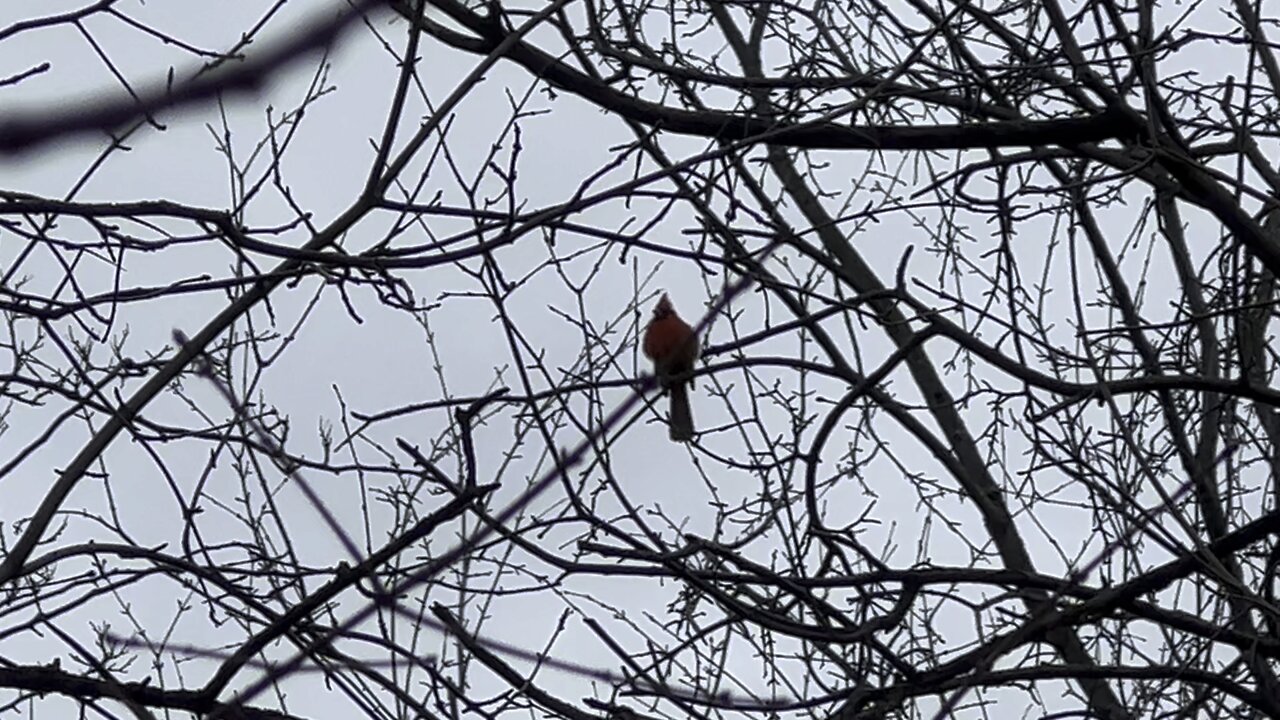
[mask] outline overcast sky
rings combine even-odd
[[[503,309],[524,335],[508,336],[483,291],[480,261],[399,272],[421,313],[390,308],[366,285],[340,289],[314,276],[280,287],[235,332],[294,333],[290,343],[266,342],[272,353],[251,401],[272,406],[289,421],[288,452],[318,458],[323,427],[343,439],[342,409],[372,414],[455,397],[478,397],[502,385],[524,394],[511,347],[542,356],[551,376],[530,372],[535,390],[551,389],[584,370],[582,321],[590,321],[617,362],[598,376],[617,381],[648,367],[633,343],[659,289],[693,322],[729,281],[692,264],[562,231],[552,246],[536,231],[498,253],[510,294]],[[105,143],[101,134],[74,135],[28,155],[0,159],[0,190],[97,203],[161,200],[236,212],[257,239],[298,247],[354,204],[366,182],[397,79],[396,54],[405,46],[405,22],[378,12],[323,54],[314,53],[278,72],[260,91],[156,114],[157,127],[142,127],[98,165]],[[620,120],[569,94],[551,93],[510,63],[499,62],[455,110],[443,145],[433,137],[403,177],[408,188],[426,172],[418,201],[464,206],[463,187],[477,182],[476,198],[497,199],[503,189],[489,159],[505,172],[512,157],[511,102],[525,103],[516,168],[517,211],[534,211],[621,186],[635,176],[634,162],[600,172],[634,136]],[[695,452],[667,442],[663,402],[612,443],[608,462],[631,500],[670,543],[686,532],[732,540],[746,529],[715,525],[717,503],[733,507],[797,477],[762,477],[734,466],[748,460],[745,437],[726,429],[744,393],[741,374],[698,382],[692,411],[701,429],[717,428]],[[37,110],[121,93],[118,71],[135,89],[189,76],[203,60],[104,13],[83,22],[12,34],[0,41],[0,78],[48,61],[50,69],[14,86],[0,87],[0,113]],[[183,525],[173,487],[189,495],[198,483],[221,484],[225,508],[206,507],[201,526],[213,537],[243,540],[244,527],[232,520],[239,479],[225,455],[208,471],[212,446],[188,441],[151,446],[164,462],[124,434],[106,452],[119,519],[137,544],[179,552]],[[891,564],[969,565],[973,559],[960,537],[983,538],[972,504],[937,496],[933,514],[901,478],[900,458],[879,456],[867,482],[849,483],[827,497],[832,528],[853,522],[875,507],[862,542]],[[626,639],[628,622],[655,632],[678,588],[639,579],[570,582],[563,594],[513,595],[496,599],[484,632],[537,652],[547,645],[565,606],[605,620],[615,608],[628,614],[612,626]],[[233,276],[237,256],[221,242],[201,240],[128,255],[121,272],[106,255],[41,252],[23,261],[24,293],[53,294],[71,260],[84,294]],[[136,360],[169,355],[175,328],[193,336],[229,303],[220,289],[125,304],[105,329]],[[273,3],[153,2],[120,2],[118,12],[211,53],[230,47]],[[502,482],[494,507],[510,501],[549,466],[542,441],[509,406],[478,430],[480,482]],[[13,521],[31,514],[47,488],[104,419],[65,422],[0,480],[0,519],[10,543]],[[853,233],[854,243],[888,282],[907,245],[915,245],[912,275],[947,286],[932,246],[935,210],[887,213]],[[696,245],[698,222],[688,203],[621,195],[567,218],[606,231],[631,230],[661,216],[644,240],[680,250]],[[364,550],[385,543],[389,510],[361,502],[361,483],[394,485],[387,477],[304,473],[345,528]],[[1042,571],[1055,572],[1082,555],[1084,511],[1064,502],[1018,521]],[[818,174],[835,193],[880,180],[886,188],[857,196],[908,199],[915,187],[892,188],[888,176],[914,177],[898,154],[814,153]],[[417,76],[431,107],[412,92],[397,148],[480,61],[423,39]],[[346,558],[339,542],[299,491],[285,490],[276,499],[302,563],[321,569]],[[153,421],[200,427],[231,412],[213,386],[188,378],[181,395],[163,394],[146,412]],[[369,434],[407,465],[394,440],[400,437],[427,448],[447,434],[452,413],[435,408],[376,423]],[[53,402],[42,408],[12,407],[0,443],[0,463],[12,463],[67,407]],[[718,318],[707,341],[714,345],[781,321],[753,289],[736,301],[737,327]],[[158,579],[128,597],[151,635],[163,634],[180,597]],[[614,671],[619,664],[576,618],[554,655]],[[269,21],[255,50],[342,3],[292,1]],[[1152,265],[1143,292],[1158,298],[1176,287],[1167,258],[1118,247],[1125,269]],[[433,217],[392,238],[394,248],[422,244],[469,228],[469,219]],[[385,211],[366,218],[340,241],[353,254],[381,242],[398,216]],[[1057,263],[1044,274],[1046,303],[1062,303],[1060,334],[1073,334],[1068,269]],[[913,472],[937,478],[940,468],[894,424],[874,428],[885,445],[900,443]],[[307,678],[291,685],[290,712],[326,718],[332,700]],[[80,7],[82,2],[0,2],[0,26]],[[197,613],[184,617],[176,641],[213,649],[226,640]],[[102,484],[90,478],[76,488],[66,507],[105,514],[109,498]],[[58,546],[86,539],[121,541],[88,517],[72,517]],[[862,333],[867,343],[841,345],[872,369],[892,349],[881,333]],[[1050,252],[1064,249],[1065,238],[1049,223],[1026,223],[1019,237]],[[5,656],[16,662],[43,662],[53,641],[6,642]],[[274,145],[286,147],[275,183],[270,129],[320,87],[301,122],[277,127]],[[70,623],[80,633],[96,611],[129,634],[114,602],[104,599]],[[678,160],[713,148],[705,140],[663,137],[663,147]],[[0,268],[8,268],[23,252],[25,241],[0,227]],[[95,238],[91,226],[64,218],[53,233],[75,245]],[[822,413],[845,388],[815,380],[809,414]],[[753,348],[754,355],[797,356],[802,344],[794,335]],[[773,438],[789,433],[787,413],[767,406],[758,410]],[[592,694],[584,678],[553,674],[570,700]],[[338,455],[345,462],[391,463],[379,449],[357,440],[358,457]],[[620,384],[600,396],[605,411],[626,400],[631,391]],[[568,556],[576,532],[552,533],[547,545]],[[796,254],[780,253],[774,271],[804,273]],[[571,448],[584,438],[577,427],[555,433],[554,445]],[[998,229],[974,223],[971,248],[991,242]],[[65,318],[56,323],[69,339],[83,340],[88,330]],[[1167,302],[1144,306],[1152,323],[1173,316]],[[181,683],[197,687],[210,665],[194,663]],[[558,486],[534,504],[541,511],[564,503]],[[600,515],[621,514],[620,500],[603,493]],[[17,324],[4,342],[33,338],[34,326]],[[191,223],[164,220],[159,225],[187,236],[197,232]],[[100,367],[111,359],[108,345],[96,342],[91,358]],[[978,428],[989,411],[977,400],[966,412]],[[770,447],[767,433],[749,429],[751,448]],[[1211,232],[1195,251],[1202,262],[1217,240]],[[835,474],[844,457],[823,458],[822,474]],[[457,538],[439,532],[431,550],[441,552]],[[152,230],[123,222],[124,231],[154,240]],[[244,187],[263,186],[246,206],[237,206]],[[761,376],[795,382],[788,371],[761,369]],[[298,222],[299,208],[308,220],[279,235],[264,230]],[[139,664],[124,677],[139,680],[155,671]],[[904,372],[891,385],[914,400]],[[1021,246],[1023,260],[1037,273],[1036,252]],[[111,387],[124,397],[146,378]],[[441,467],[458,473],[457,454],[446,454]],[[1065,479],[1047,471],[1039,481],[1053,488]],[[61,351],[47,346],[41,356],[58,365]],[[935,362],[949,360],[951,346],[938,344]],[[169,687],[180,684],[171,666],[161,670]],[[600,470],[570,480],[591,486]],[[670,193],[672,185],[657,181],[644,189]],[[575,397],[575,412],[585,419],[585,398]],[[1124,218],[1131,207],[1098,208]],[[278,260],[251,254],[261,269]],[[755,690],[765,689],[761,676],[747,674]],[[426,513],[444,500],[426,500],[419,508]],[[517,432],[531,433],[513,453]],[[794,207],[783,214],[802,227]],[[585,282],[581,305],[572,290]],[[487,210],[507,211],[505,198]]]

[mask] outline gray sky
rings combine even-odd
[[[340,397],[350,411],[371,414],[452,397],[477,397],[502,384],[524,394],[510,346],[542,357],[551,375],[530,374],[535,392],[555,388],[582,369],[583,331],[564,317],[589,321],[617,360],[597,376],[617,382],[647,367],[633,345],[657,289],[666,289],[690,321],[700,316],[726,281],[655,253],[607,247],[596,239],[561,231],[552,250],[537,230],[495,254],[512,289],[504,309],[524,335],[509,338],[482,290],[480,261],[399,272],[425,314],[390,308],[367,286],[348,286],[353,319],[336,287],[313,276],[277,290],[234,331],[298,333],[287,345],[268,340],[272,356],[250,401],[266,403],[289,421],[288,452],[314,458],[323,450],[316,429],[342,423]],[[296,206],[323,228],[352,205],[365,183],[398,73],[383,42],[402,52],[406,26],[383,12],[347,33],[327,56],[312,55],[282,71],[259,93],[158,114],[164,129],[144,128],[95,170],[73,199],[99,203],[167,200],[221,211],[235,207],[244,188],[263,183],[242,214],[257,239],[295,248],[311,237],[304,224],[275,236],[262,230],[298,221]],[[705,444],[693,452],[666,442],[665,401],[609,445],[608,464],[628,498],[671,544],[685,532],[732,541],[747,529],[716,523],[716,503],[732,507],[787,485],[797,493],[804,478],[735,468],[790,434],[788,415],[758,388],[796,382],[787,369],[762,369],[699,379],[693,407]],[[925,497],[902,478],[905,471],[937,480],[942,469],[902,428],[878,415],[873,435],[897,456],[876,455],[861,482],[845,482],[825,496],[827,525],[839,528],[872,513],[859,540],[896,567],[974,564],[963,538],[981,544],[985,534],[972,504],[951,494]],[[209,470],[211,442],[154,443],[155,456],[123,434],[106,453],[120,520],[137,544],[180,552],[182,523],[172,486],[186,498],[203,482],[225,507],[204,503],[206,542],[249,540],[234,515],[242,488],[225,450]],[[516,210],[530,212],[621,186],[633,177],[634,158],[583,184],[634,139],[623,123],[575,97],[538,88],[530,96],[520,127]],[[418,201],[464,206],[464,189],[479,180],[475,198],[496,199],[504,189],[487,160],[506,170],[511,159],[510,102],[523,99],[534,79],[508,62],[499,62],[457,108],[443,145],[433,136],[402,178],[408,188],[426,174]],[[634,625],[666,641],[659,626],[678,588],[646,579],[572,579],[559,591],[502,596],[489,607],[483,632],[537,652],[546,646],[565,607],[612,624],[620,639],[640,644]],[[0,44],[0,78],[47,59],[51,70],[0,92],[0,107],[30,110],[120,90],[112,72],[76,27],[64,25],[5,37]],[[981,287],[972,277],[954,285],[932,249],[948,240],[973,259],[998,241],[997,227],[960,218],[969,236],[936,237],[938,210],[886,211],[850,237],[887,282],[907,245],[915,245],[911,276],[969,294]],[[86,294],[232,275],[234,254],[219,242],[200,241],[128,256],[122,274],[104,257],[81,256],[75,274]],[[228,304],[221,290],[122,305],[109,331],[135,360],[168,353],[174,328],[193,335]],[[502,407],[477,431],[480,481],[503,483],[491,506],[502,507],[549,467],[545,444],[511,405]],[[815,176],[834,193],[855,195],[847,211],[905,201],[929,179],[894,153],[814,153]],[[119,12],[204,50],[226,49],[272,2],[205,3],[121,2]],[[1084,492],[1047,470],[1033,481],[1044,491],[1059,485],[1059,503],[1016,517],[1041,571],[1052,572],[1101,548],[1085,541],[1089,515]],[[134,87],[187,76],[200,60],[106,15],[87,19],[84,30]],[[0,482],[5,540],[103,419],[67,422]],[[85,134],[20,159],[0,159],[0,189],[61,199],[71,192],[103,147],[102,137]],[[361,486],[386,490],[399,483],[376,473],[330,475],[302,472],[364,552],[385,542],[390,512],[379,504],[362,507]],[[396,437],[427,448],[446,434],[452,414],[435,408],[372,425],[367,435],[395,458],[362,439],[336,456],[341,463],[408,464]],[[431,107],[414,92],[398,135],[397,148],[480,61],[424,38],[418,76]],[[275,498],[302,565],[328,569],[345,556],[340,544],[297,489],[286,489]],[[164,394],[146,410],[152,421],[199,427],[230,412],[211,384],[188,379],[181,395]],[[665,198],[619,196],[567,218],[606,231],[632,230],[665,211]],[[174,586],[158,578],[134,586],[126,597],[151,638],[164,635],[179,598]],[[12,409],[0,441],[0,462],[7,463],[47,428],[64,404]],[[1019,226],[1017,241],[1028,283],[1036,286],[1047,257],[1067,247],[1062,230],[1040,221]],[[1034,289],[1044,295],[1067,347],[1075,331],[1069,267],[1055,260]],[[616,660],[575,616],[551,654],[566,660],[616,670]],[[697,217],[680,201],[643,239],[683,250],[696,242]],[[1168,258],[1118,246],[1126,271],[1151,263],[1147,296],[1166,297],[1177,288]],[[325,718],[334,700],[310,674],[290,682],[289,712]],[[182,618],[171,640],[210,649],[242,638],[211,626],[198,609]],[[733,305],[741,335],[789,319],[752,289]],[[849,358],[873,370],[892,350],[882,332],[864,331],[836,337]],[[469,228],[471,220],[431,217],[394,238],[394,248],[422,244]],[[340,3],[292,2],[266,26],[262,41],[282,38],[305,19]],[[287,142],[276,187],[267,124],[288,116],[316,86],[327,88],[298,124],[277,128],[276,145]],[[48,294],[62,278],[58,258],[46,252],[25,262],[29,293]],[[354,254],[384,240],[395,213],[370,215],[341,241]],[[68,630],[85,633],[98,612],[120,633],[133,633],[108,597],[72,617]],[[737,645],[724,662],[747,670],[731,692],[764,691],[768,684],[747,649]],[[0,30],[23,18],[79,7],[78,3],[0,3]],[[88,518],[73,517],[54,547],[86,540],[121,541]],[[103,513],[109,502],[101,482],[86,477],[65,506]],[[812,377],[807,415],[820,418],[847,386]],[[750,355],[792,357],[815,351],[792,334],[750,347]],[[160,670],[167,686],[199,686],[213,665],[199,662]],[[14,661],[40,661],[54,641],[24,638],[5,647]],[[554,672],[542,682],[574,700],[593,693],[586,680]],[[772,262],[776,273],[802,284],[808,267],[797,253],[785,250]],[[665,136],[662,145],[677,160],[712,149],[705,140]],[[846,423],[818,475],[833,476],[855,438]],[[554,528],[541,540],[566,557],[581,528]],[[55,233],[75,244],[94,237],[85,223],[64,217]],[[0,228],[0,268],[12,263],[25,244]],[[772,530],[751,551],[760,563],[788,541]],[[536,511],[561,510],[564,493],[558,484],[532,505]],[[589,493],[606,519],[623,513],[619,498]],[[764,422],[740,431],[727,428],[747,404]],[[597,413],[626,400],[630,391],[621,385],[602,393]],[[919,400],[901,368],[889,384],[906,402]],[[709,333],[711,346],[729,342],[736,328],[720,318]],[[1168,304],[1154,299],[1143,306],[1150,322],[1174,317]],[[552,436],[555,447],[576,446],[583,433],[563,426]],[[1133,206],[1098,209],[1116,224],[1132,222]],[[980,396],[965,411],[976,428],[990,413]],[[457,540],[452,529],[433,535],[432,552],[441,552]],[[952,345],[939,341],[929,347],[936,365],[951,358]],[[165,220],[159,224],[184,236],[197,231],[191,223]],[[1026,441],[1015,437],[1009,455],[1020,470]],[[123,676],[134,681],[155,672],[140,662]],[[124,397],[143,383],[139,377],[109,390]],[[971,632],[970,619],[957,612],[956,640]],[[69,339],[84,337],[73,321],[56,323]],[[1001,327],[987,324],[980,337],[1001,344]],[[123,232],[154,239],[149,229],[120,222]],[[594,467],[572,482],[599,483],[601,469]],[[458,473],[457,454],[442,455],[441,469]],[[1004,390],[1019,389],[1008,377],[983,378]],[[782,213],[803,231],[801,215],[788,203]],[[579,420],[588,417],[581,394],[570,400]],[[590,278],[581,309],[571,288]],[[1212,250],[1217,239],[1196,244],[1197,262]],[[99,367],[110,357],[101,343],[90,356]],[[336,619],[360,607],[349,593]],[[956,393],[971,388],[959,374],[948,379]],[[230,137],[234,173],[218,144]],[[1086,292],[1097,284],[1082,256]],[[18,324],[13,339],[30,338],[34,328]],[[643,189],[670,193],[673,185],[659,181]],[[424,498],[418,510],[428,512],[444,500]],[[56,365],[60,352],[47,346],[41,356]],[[420,644],[425,653],[439,651],[439,638]],[[246,356],[239,354],[235,373],[244,378]],[[901,176],[909,186],[890,187],[888,176]],[[549,570],[517,553],[538,574]],[[255,254],[260,269],[278,261]],[[441,589],[430,601],[455,600]],[[1100,310],[1089,321],[1111,324]],[[829,279],[814,289],[832,293]]]

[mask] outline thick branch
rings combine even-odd
[[[511,42],[504,55],[556,88],[578,96],[607,111],[647,126],[678,134],[710,138],[727,142],[760,142],[809,149],[918,150],[963,149],[1092,143],[1134,134],[1133,127],[1111,110],[1083,117],[1046,120],[1016,120],[970,124],[915,126],[841,125],[824,120],[805,122],[787,122],[759,115],[713,110],[699,111],[670,107],[628,95],[590,76],[526,42]],[[509,33],[491,18],[482,17],[453,0],[432,0],[432,4],[484,39],[479,47],[469,42],[462,50],[489,52],[508,40]],[[447,43],[455,36],[437,35]]]

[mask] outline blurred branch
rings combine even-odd
[[[61,138],[93,131],[111,132],[120,126],[163,110],[206,102],[228,93],[256,93],[263,89],[280,71],[311,52],[326,48],[338,39],[347,28],[370,12],[386,4],[388,0],[358,0],[347,4],[348,8],[325,20],[313,19],[301,29],[241,62],[235,62],[235,58],[224,58],[220,67],[175,86],[171,77],[140,91],[137,98],[116,95],[72,103],[61,102],[39,108],[13,111],[0,114],[0,155],[20,156]],[[330,15],[330,10],[316,15]]]

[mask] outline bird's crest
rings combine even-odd
[[[666,292],[664,292],[655,307],[653,313],[655,318],[660,318],[675,314],[674,308]]]

